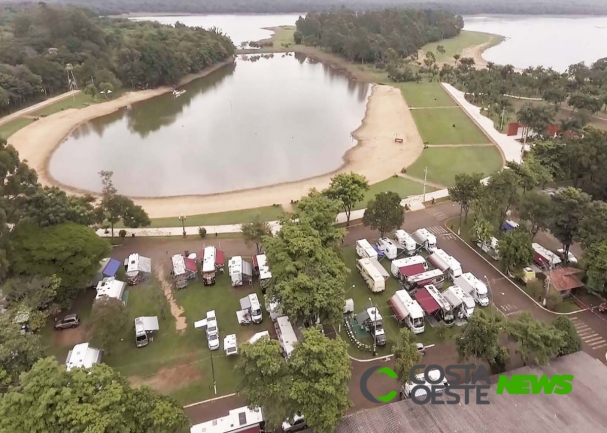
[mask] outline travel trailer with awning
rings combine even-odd
[[[419,334],[424,332],[424,313],[419,304],[410,297],[406,290],[398,290],[393,297],[388,300],[388,304],[394,314],[396,319],[399,323],[404,324],[415,334]]]
[[[151,259],[146,257],[141,256],[137,253],[133,253],[126,259],[124,263],[126,271],[127,279],[129,285],[135,285],[141,282],[151,275]]]
[[[422,228],[417,230],[411,234],[412,239],[422,248],[426,250],[427,252],[432,253],[437,247],[436,236],[431,233],[425,228]]]
[[[360,274],[372,292],[377,293],[381,292],[385,290],[385,281],[383,277],[377,269],[369,259],[358,259],[357,262],[357,268]]]
[[[356,250],[358,257],[363,258],[371,258],[378,259],[378,255],[377,252],[366,239],[356,240]]]
[[[400,229],[395,232],[394,236],[394,240],[396,245],[398,249],[402,250],[406,255],[411,256],[415,254],[417,250],[417,245],[415,241],[406,231]]]
[[[247,262],[240,256],[234,256],[229,260],[228,264],[228,268],[232,285],[232,287],[238,287],[244,285],[244,284],[251,285],[253,281],[253,269],[251,263]]]

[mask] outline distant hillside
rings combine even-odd
[[[144,12],[157,13],[282,13],[326,10],[344,5],[351,9],[361,10],[397,6],[403,6],[419,8],[442,8],[460,14],[566,14],[589,15],[607,15],[607,0],[440,0],[279,0],[117,0],[45,0],[49,4],[75,4],[85,6],[103,14],[140,13]],[[0,0],[0,3],[19,4],[24,0]]]

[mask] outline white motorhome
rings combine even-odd
[[[377,269],[369,259],[358,259],[357,262],[357,268],[360,274],[372,292],[377,293],[381,292],[385,290],[385,281],[383,277]]]
[[[241,286],[246,283],[251,285],[253,280],[253,272],[252,265],[244,260],[241,256],[234,256],[229,260],[228,265],[229,272],[233,288],[235,287]]]
[[[133,253],[125,260],[124,265],[126,270],[127,280],[129,285],[135,285],[139,283],[151,275],[151,259],[146,257],[141,256],[137,253]]]
[[[462,301],[461,310],[463,317],[469,320],[472,315],[473,315],[475,307],[475,302],[472,296],[467,293],[460,287],[456,285],[452,285],[448,290]]]
[[[500,260],[499,251],[499,242],[496,237],[491,237],[488,242],[477,240],[476,244],[482,251],[486,253],[495,260]]]
[[[488,291],[487,286],[483,282],[478,279],[471,273],[464,273],[459,277],[454,280],[454,284],[458,286],[466,293],[473,297],[477,304],[481,306],[485,307],[489,305]]]
[[[228,334],[224,339],[224,350],[226,354],[226,356],[229,356],[238,354],[238,350],[237,337],[235,334]]]
[[[356,240],[356,249],[357,255],[361,258],[371,258],[378,259],[378,255],[377,252],[366,239]]]
[[[202,267],[201,271],[203,278],[203,283],[207,286],[215,284],[217,268],[216,267],[216,260],[217,252],[215,246],[211,246],[204,248],[203,252],[202,263]]]
[[[194,327],[197,329],[205,329],[208,346],[210,350],[215,350],[219,349],[220,345],[219,334],[219,329],[216,317],[215,311],[211,310],[206,313],[206,318],[202,320],[194,322]]]
[[[257,433],[261,431],[264,424],[264,417],[261,409],[257,408],[249,409],[247,406],[235,409],[229,411],[228,415],[199,424],[194,425],[190,429],[190,433]]]
[[[424,319],[424,313],[419,304],[410,297],[406,290],[398,290],[393,297],[388,300],[388,304],[393,312],[397,321],[402,324],[405,324],[413,333],[418,334],[423,333],[425,328]]]
[[[147,346],[152,340],[151,335],[159,330],[159,325],[157,316],[150,316],[148,317],[139,317],[135,318],[135,325],[136,347],[139,348]]]
[[[294,347],[298,340],[293,327],[290,322],[288,316],[279,316],[274,323],[277,338],[283,350],[283,353],[286,359],[288,359],[293,351]]]
[[[187,258],[180,254],[177,254],[172,256],[171,260],[173,269],[173,277],[176,290],[184,288],[188,285],[189,280],[195,278],[197,271],[196,263],[194,259],[190,258]]]
[[[540,267],[545,268],[551,269],[558,266],[562,264],[560,257],[556,254],[537,243],[532,243],[532,247],[534,251],[533,262]]]
[[[461,276],[462,272],[461,264],[455,259],[449,255],[441,249],[437,249],[428,257],[428,261],[436,268],[441,270],[448,278],[452,280],[457,277]]]
[[[424,373],[419,373],[421,374],[416,375],[416,379],[420,382],[424,382],[424,386],[430,389],[437,387],[436,392],[440,394],[445,387],[450,385],[445,377],[442,382],[438,384],[432,384],[425,381]],[[413,383],[409,380],[403,387],[404,396],[407,398],[411,398],[411,394],[413,390],[418,384]],[[427,375],[429,379],[433,382],[437,382],[441,377],[441,373],[437,370],[430,370]],[[414,397],[422,399],[427,393],[425,388],[417,388]]]
[[[436,236],[431,233],[425,228],[421,228],[412,233],[411,236],[415,243],[430,253],[434,251],[437,247]]]
[[[437,288],[433,285],[427,285],[425,288],[439,306],[441,310],[440,315],[445,324],[450,325],[454,323],[455,317],[454,310],[452,306],[442,295]]]
[[[89,343],[82,343],[74,346],[74,348],[68,352],[66,361],[67,371],[69,371],[75,368],[91,368],[92,366],[101,362],[103,354],[102,350],[96,349],[89,346]]]
[[[410,292],[418,289],[430,284],[440,288],[444,282],[444,274],[439,269],[435,269],[426,272],[409,277],[404,281],[404,287]]]
[[[425,258],[420,255],[409,257],[395,260],[391,262],[391,271],[394,277],[399,279],[403,275],[400,271],[401,268],[407,267],[419,264],[423,266],[424,271],[428,271],[428,265]]]
[[[417,245],[415,241],[405,230],[400,229],[395,232],[394,236],[394,240],[397,247],[398,248],[404,251],[405,254],[410,256],[415,254],[417,249]]]
[[[246,343],[253,344],[262,339],[263,338],[270,338],[269,332],[267,331],[264,331],[254,334]]]
[[[257,294],[253,293],[245,297],[240,299],[241,310],[236,312],[238,321],[241,324],[257,323],[261,323],[263,319],[261,307],[258,299]]]
[[[443,292],[442,291],[442,295],[446,301],[450,304],[456,317],[460,317],[463,315],[461,311],[462,304],[463,304],[462,300],[458,297],[451,291],[451,287],[450,287]]]
[[[97,285],[96,290],[97,294],[95,300],[105,299],[112,298],[117,299],[124,303],[123,299],[126,288],[126,283],[115,279],[115,277],[107,277],[100,281]]]
[[[377,246],[381,252],[382,251],[387,258],[391,260],[395,259],[397,257],[398,251],[396,244],[391,240],[387,238],[380,238],[377,243]]]
[[[370,258],[372,259],[368,259],[382,276],[384,280],[388,280],[390,276],[390,275],[379,261],[376,259]]]
[[[253,256],[253,264],[259,279],[260,284],[261,288],[264,293],[268,286],[272,277],[272,275],[267,264],[267,258],[265,254]]]

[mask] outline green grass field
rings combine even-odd
[[[30,124],[34,121],[32,118],[17,118],[1,126],[0,127],[0,138],[6,139],[20,129]]]
[[[294,26],[282,26],[273,28],[274,32],[272,39],[275,48],[281,48],[287,45],[295,45],[294,37],[294,33],[297,27]]]
[[[423,179],[425,167],[428,167],[428,180],[434,182],[444,185],[448,187],[454,185],[454,175],[465,172],[480,172],[487,176],[500,170],[504,164],[500,153],[498,149],[494,147],[480,147],[436,148],[425,149],[419,159],[411,166],[407,170],[407,174]]]
[[[490,43],[490,46],[496,45],[504,40],[502,36],[479,32],[466,31],[464,30],[456,37],[435,42],[423,46],[421,50],[424,52],[432,51],[435,56],[437,62],[441,62],[454,61],[453,56],[456,54],[461,54],[464,49],[486,43]],[[445,50],[444,54],[438,53],[436,49],[438,45],[442,45]]]
[[[394,85],[400,88],[403,95],[407,103],[411,107],[433,107],[450,106],[457,107],[456,103],[442,87],[440,83],[423,81],[419,83],[408,82],[410,83],[399,83]]]
[[[185,226],[203,226],[216,225],[239,224],[246,223],[252,221],[257,214],[265,221],[274,221],[285,214],[282,207],[268,206],[257,208],[201,215],[192,215],[186,217]],[[173,217],[152,219],[152,223],[150,227],[180,227],[182,223],[177,216]]]
[[[461,108],[438,108],[437,109],[417,110],[412,110],[411,113],[421,136],[425,144],[433,145],[438,144],[481,144],[490,143],[490,141],[478,127],[473,122]]]
[[[98,97],[97,100],[94,98],[81,92],[74,96],[69,98],[64,99],[53,104],[43,108],[31,114],[33,116],[48,116],[57,112],[73,108],[79,109],[98,102],[103,102],[105,99],[102,97]]]
[[[399,194],[403,198],[413,195],[418,195],[423,193],[423,184],[419,183],[400,177],[392,177],[381,182],[371,185],[370,190],[365,195],[364,199],[355,206],[354,209],[364,209],[369,201],[369,200],[374,199],[375,195],[381,192],[393,191]],[[426,189],[427,193],[434,190],[428,187]]]

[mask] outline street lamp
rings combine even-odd
[[[373,355],[375,356],[377,355],[376,348],[376,332],[377,312],[377,307],[375,307],[375,311],[374,318],[373,317],[374,324],[372,336],[373,340]],[[372,301],[370,297],[369,300],[371,304],[372,307],[374,307],[373,301]]]
[[[186,237],[185,225],[185,221],[187,217],[182,214],[179,216],[179,220],[182,222],[183,236]]]
[[[494,302],[494,297],[489,281],[487,276],[485,275],[484,277],[487,284],[487,286],[489,290],[491,297],[490,301],[493,302]]]

